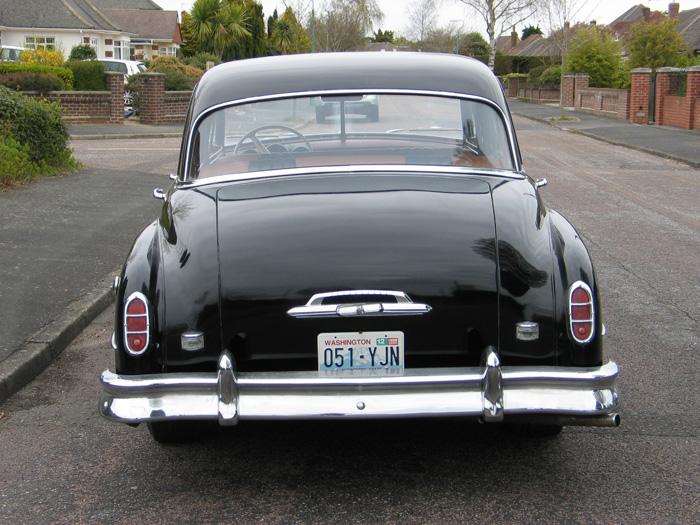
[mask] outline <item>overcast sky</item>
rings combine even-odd
[[[652,10],[667,11],[669,2],[665,0],[577,0],[574,4],[582,6],[574,21],[588,21],[595,20],[600,24],[608,24],[635,5],[641,4],[651,7]],[[477,15],[458,0],[442,0],[442,5],[440,9],[439,26],[448,26],[452,20],[464,20],[463,32],[478,31],[485,34],[484,23]],[[385,16],[384,20],[376,29],[391,30],[397,35],[404,33],[408,25],[407,6],[412,4],[413,0],[377,0]],[[194,1],[168,0],[153,0],[165,10],[190,10]],[[280,15],[284,12],[284,4],[282,0],[258,0],[263,6],[265,18],[271,15],[276,7]],[[700,7],[700,0],[680,0],[680,10],[692,9]],[[544,29],[547,24],[533,20],[533,25],[539,25]],[[324,0],[315,0],[316,9],[323,4]],[[523,28],[518,26],[517,31],[521,32]],[[296,0],[292,0],[292,4],[296,4]]]

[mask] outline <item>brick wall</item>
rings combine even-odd
[[[538,84],[520,83],[518,91],[518,98],[533,101],[550,103],[559,101],[560,95],[560,90],[558,85],[542,85]]]
[[[52,92],[45,96],[25,91],[27,96],[40,100],[57,103],[63,108],[65,121],[72,124],[124,124],[124,74],[116,72],[106,72],[106,83],[109,91],[70,91]],[[140,121],[147,124],[179,124],[184,123],[191,95],[191,91],[177,92],[166,92],[164,88],[164,75],[160,73],[141,73],[140,104]]]
[[[698,106],[700,106],[700,67],[695,66],[688,69],[686,95],[682,97],[676,96],[676,91],[680,70],[676,68],[660,68],[657,72],[656,99],[656,124],[677,127],[685,129],[700,129],[700,124]]]
[[[616,118],[629,119],[630,111],[630,91],[622,89],[596,88],[581,88],[577,87],[575,108],[579,111],[603,115]]]

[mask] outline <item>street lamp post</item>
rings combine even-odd
[[[315,17],[314,0],[312,0],[312,6],[311,21],[312,43],[312,53],[315,53]]]
[[[450,20],[450,23],[460,23],[460,27],[458,29],[458,35],[456,49],[456,54],[460,55],[459,54],[459,50],[461,37],[461,31],[464,26],[464,20]]]

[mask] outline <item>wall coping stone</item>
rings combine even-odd
[[[631,71],[631,73],[652,73],[652,69],[650,68],[633,68]]]
[[[684,70],[682,68],[672,67],[663,67],[657,69],[657,73],[679,73]]]

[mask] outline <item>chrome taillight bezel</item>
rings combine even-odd
[[[574,342],[581,344],[589,343],[595,337],[596,311],[593,294],[589,285],[582,281],[577,281],[569,287],[568,294],[568,299],[567,312],[569,335]],[[588,318],[584,319],[574,319],[573,307],[582,307],[586,306],[590,308],[590,313]],[[576,324],[586,324],[590,326],[587,336],[583,338],[577,335],[575,328]],[[588,295],[588,301],[584,302],[574,302],[573,297],[575,292],[580,289]]]
[[[123,315],[124,315],[123,327],[124,347],[129,354],[137,356],[146,352],[150,343],[150,318],[148,301],[144,294],[137,292],[133,292],[124,303]],[[129,318],[145,318],[145,330],[129,330],[128,324]],[[145,340],[143,346],[140,350],[134,350],[129,339],[129,335],[135,335],[142,336]],[[145,313],[133,314],[129,314],[129,306],[135,301],[143,302]]]

